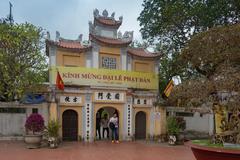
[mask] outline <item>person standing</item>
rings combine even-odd
[[[112,132],[112,143],[117,142],[115,143],[119,143],[119,136],[118,132],[119,128],[119,122],[118,117],[116,111],[113,116],[113,117],[110,118],[109,122],[109,126]]]
[[[99,112],[97,112],[96,119],[96,137],[98,133],[99,139],[100,141],[101,139],[101,135],[100,130],[101,124],[100,126],[101,121],[101,117]]]
[[[102,136],[104,139],[105,135],[104,137],[105,133],[104,135],[106,129],[107,133],[107,138],[109,138],[109,127],[108,126],[109,122],[108,115],[106,114],[104,114],[104,118],[101,120],[102,128],[103,126]]]

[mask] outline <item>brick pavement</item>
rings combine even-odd
[[[148,144],[145,142],[123,142],[119,144],[113,144],[108,141],[99,141],[91,144],[80,142],[64,142],[56,149],[43,148],[37,149],[27,149],[22,141],[0,141],[0,160],[195,160],[194,156],[189,148],[185,146],[169,146],[166,144]]]

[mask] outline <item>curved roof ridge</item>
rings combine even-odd
[[[74,39],[68,39],[60,37],[59,40],[59,41],[66,42],[71,42],[80,43],[81,45],[81,41],[77,40],[79,39],[72,40]]]
[[[159,52],[151,52],[145,48],[141,47],[136,47],[138,48],[134,47],[128,47],[127,52],[128,53],[135,56],[150,58],[160,57],[161,55],[161,53]]]
[[[94,20],[94,24],[98,23],[104,25],[114,27],[118,27],[116,28],[120,27],[120,26],[122,23],[122,21],[117,21],[119,20],[112,19],[108,17],[95,17]]]
[[[64,39],[64,41],[61,37],[61,39],[58,40],[60,41],[56,41],[47,39],[46,42],[46,46],[47,48],[52,45],[53,46],[55,46],[61,48],[69,49],[75,51],[88,51],[91,47],[92,46],[88,46],[82,45],[80,41],[74,40],[68,40]],[[47,54],[48,56],[48,53]]]
[[[91,39],[97,41],[101,43],[113,45],[121,45],[119,46],[123,45],[126,46],[130,44],[132,41],[133,40],[129,40],[125,39],[127,40],[116,38],[105,37],[97,35],[89,34],[90,38]]]

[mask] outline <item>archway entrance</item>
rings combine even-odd
[[[140,112],[137,112],[135,119],[135,138],[138,139],[145,139],[146,137],[146,113],[142,111],[138,111]]]
[[[113,107],[103,107],[101,108],[96,112],[95,127],[95,133],[96,139],[100,140],[107,139],[111,139],[111,130],[112,129],[108,128],[108,124],[106,123],[104,122],[106,122],[105,117],[107,117],[108,122],[110,118],[113,117],[113,116],[116,112],[119,119],[119,114],[118,110]],[[119,120],[120,122],[120,119]],[[106,129],[107,128],[109,129]],[[120,131],[119,132],[120,134]]]
[[[78,115],[76,111],[72,110],[67,110],[63,112],[62,119],[62,128],[63,140],[74,141],[78,140]]]

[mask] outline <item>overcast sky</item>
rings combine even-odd
[[[140,27],[137,19],[142,9],[142,0],[11,0],[13,7],[13,15],[14,21],[18,23],[27,22],[31,23],[37,26],[40,26],[51,33],[51,39],[55,39],[55,31],[58,30],[62,37],[72,39],[77,39],[79,34],[83,34],[83,38],[84,40],[88,39],[88,21],[93,20],[93,9],[98,8],[101,14],[104,9],[107,9],[110,16],[112,12],[115,12],[115,17],[117,20],[119,16],[123,16],[123,22],[120,28],[121,32],[129,31],[134,30],[134,39],[141,40],[141,35],[139,31]],[[9,0],[0,0],[0,17],[6,17],[9,13]]]

